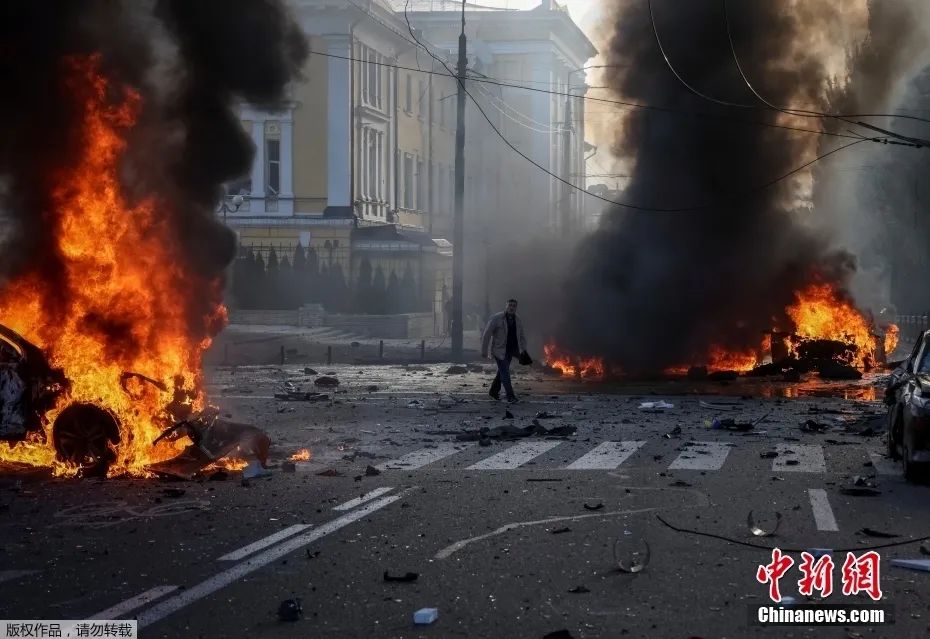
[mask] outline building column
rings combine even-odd
[[[279,197],[279,213],[290,215],[294,214],[295,206],[293,188],[293,121],[289,118],[280,120],[280,181],[281,191]]]
[[[264,119],[253,119],[252,124],[252,139],[256,149],[252,167],[251,176],[252,188],[249,209],[250,213],[265,213],[265,173],[265,139],[264,135],[265,123]]]
[[[331,56],[328,60],[328,72],[327,113],[328,122],[327,169],[327,209],[336,214],[343,214],[352,208],[352,109],[352,70],[351,61]],[[347,35],[325,36],[328,54],[352,58],[352,48],[351,37]]]

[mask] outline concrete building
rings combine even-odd
[[[416,295],[404,294],[404,304],[389,304],[392,310],[432,312],[441,331],[451,284],[451,252],[457,84],[434,55],[454,69],[460,16],[456,11],[424,11],[420,2],[408,13],[415,36],[411,36],[403,10],[385,0],[291,0],[292,10],[308,37],[310,52],[301,82],[293,86],[288,103],[274,107],[242,104],[240,116],[258,151],[250,174],[229,187],[229,197],[222,213],[238,234],[244,252],[279,261],[301,249],[310,251],[321,272],[339,270],[352,301],[374,281],[415,283]],[[533,11],[467,11],[470,91],[502,136],[544,168],[584,188],[584,113],[583,100],[476,81],[489,76],[505,83],[583,95],[583,64],[597,52],[561,7],[549,0]],[[515,234],[573,232],[584,215],[584,198],[510,150],[471,103],[467,106],[466,170],[467,260],[480,260],[492,244]],[[468,283],[472,294],[480,295],[479,280]],[[238,193],[247,196],[238,208],[231,197]],[[349,302],[341,311],[366,310]],[[413,41],[419,38],[430,52]]]

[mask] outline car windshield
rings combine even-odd
[[[922,356],[918,365],[917,369],[917,373],[926,374],[930,374],[930,340],[926,340]]]

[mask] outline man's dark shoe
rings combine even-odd
[[[512,397],[508,397],[507,400],[510,403],[519,403],[520,400],[515,396],[510,396]]]
[[[499,393],[500,392],[496,393],[492,390],[488,392],[490,396],[491,397],[495,400],[499,401],[500,397]]]

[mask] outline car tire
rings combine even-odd
[[[917,463],[910,461],[910,451],[904,444],[903,451],[903,460],[902,460],[904,476],[907,482],[922,483],[927,479],[927,464],[923,463]]]
[[[107,410],[90,403],[74,403],[65,408],[55,419],[52,432],[57,459],[62,462],[79,467],[79,475],[86,477],[105,477],[109,467],[116,458],[115,449],[120,441],[119,427],[115,416]]]

